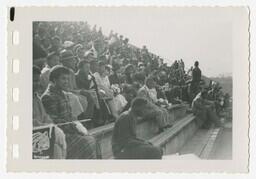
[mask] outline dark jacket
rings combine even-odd
[[[120,80],[117,74],[115,73],[113,73],[113,74],[109,76],[110,85],[115,84],[116,84],[120,85],[120,83],[121,85]]]
[[[92,80],[87,77],[90,76],[83,73],[80,71],[79,71],[75,74],[76,78],[76,83],[78,88],[80,89],[84,89],[89,90],[92,82]]]
[[[116,155],[122,151],[122,149],[131,147],[146,143],[146,141],[137,138],[136,135],[136,122],[130,111],[126,111],[122,113],[119,118],[115,123],[112,139],[112,150],[114,155]]]
[[[198,84],[201,80],[201,71],[199,67],[195,67],[194,69],[193,67],[192,74],[192,82],[198,82]]]

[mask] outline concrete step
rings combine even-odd
[[[214,129],[198,129],[191,139],[184,145],[178,153],[181,155],[188,154],[192,153],[199,157],[204,153],[207,154],[204,151],[211,136],[212,130]]]
[[[168,155],[177,153],[188,140],[192,138],[196,131],[198,130],[199,126],[194,115],[190,114],[188,115],[177,122],[176,121],[175,125],[162,133],[154,137],[149,140],[153,145],[159,146],[163,149],[164,155]]]
[[[232,129],[230,128],[222,128],[218,134],[214,143],[211,151],[207,159],[222,160],[231,160],[232,158]]]
[[[114,126],[114,122],[106,125],[89,130],[89,133],[95,137],[99,145],[100,145],[103,159],[107,159],[112,158],[113,154],[112,153],[112,148],[111,144],[112,134]],[[141,121],[137,126],[136,131],[137,137],[146,140],[148,140],[158,136],[158,128],[154,120],[148,120],[146,121]],[[185,121],[181,119],[188,114],[186,114],[187,105],[181,104],[183,105],[173,105],[169,110],[169,112],[171,120],[175,120],[176,122],[173,127],[169,129],[176,129],[176,123],[179,124],[184,122]]]

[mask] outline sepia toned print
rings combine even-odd
[[[86,22],[33,22],[33,91],[34,95],[33,110],[33,127],[40,127],[45,126],[44,130],[55,129],[54,138],[48,133],[48,146],[53,139],[53,144],[43,150],[36,150],[45,145],[44,138],[36,139],[34,158],[42,157],[69,159],[99,159],[103,158],[128,159],[161,159],[175,153],[195,155],[204,159],[214,157],[222,159],[232,159],[232,97],[232,76],[223,76],[218,79],[206,77],[199,67],[199,61],[195,61],[194,65],[186,70],[184,59],[175,60],[170,63],[170,59],[164,59],[148,50],[145,44],[141,49],[129,43],[129,38],[111,31],[108,36],[104,35],[100,26],[98,30],[96,24],[92,27]],[[228,87],[228,92],[223,91],[219,81],[224,81],[224,85],[231,83]],[[109,134],[103,137],[104,129],[110,125]],[[94,129],[100,137],[89,133]],[[59,141],[59,135],[65,135],[60,138],[64,141]],[[76,123],[79,123],[82,129],[78,128]],[[178,144],[174,144],[173,140],[178,140]],[[175,129],[181,124],[182,129]],[[212,154],[213,146],[217,149]],[[63,132],[57,135],[58,130]],[[225,154],[216,154],[221,151]],[[50,152],[42,154],[45,150]],[[47,124],[58,124],[53,126]]]
[[[152,159],[152,171],[246,171],[248,139],[246,134],[236,132],[248,130],[248,120],[241,121],[239,114],[247,119],[247,105],[241,106],[247,98],[242,99],[238,96],[245,96],[248,92],[246,80],[241,82],[241,74],[247,79],[248,35],[245,27],[237,28],[239,23],[247,24],[248,16],[245,8],[174,8],[118,7],[114,8],[94,7],[83,7],[87,10],[82,12],[82,8],[52,8],[46,16],[38,15],[39,11],[43,11],[48,8],[27,8],[36,14],[34,18],[27,20],[30,25],[30,44],[26,42],[31,53],[27,61],[26,74],[31,76],[30,88],[31,96],[31,123],[27,122],[31,127],[29,136],[24,133],[22,141],[31,146],[29,150],[30,154],[20,155],[20,162],[25,158],[41,167],[42,171],[117,171],[125,171],[125,165],[132,167],[140,166],[133,171],[143,171],[142,163]],[[76,164],[84,162],[91,166],[86,169],[66,169],[69,165]],[[74,14],[73,18],[61,16],[67,10],[81,12]],[[44,167],[49,162],[55,162],[60,164],[55,168]],[[106,163],[113,161],[113,170],[105,169]],[[159,167],[169,162],[175,167],[168,169]],[[190,167],[180,165],[183,160],[195,166]],[[239,161],[243,161],[237,168],[231,165]],[[238,136],[244,139],[243,146],[237,144],[240,140]],[[241,83],[245,84],[243,89],[237,87]],[[31,166],[28,170],[39,170]],[[18,12],[23,12],[23,8],[18,8]],[[148,18],[149,14],[155,14],[152,18]],[[91,168],[95,163],[99,167]],[[17,171],[23,167],[14,167]],[[15,162],[10,159],[10,166]],[[238,69],[244,72],[239,74]],[[59,16],[51,16],[55,13]]]

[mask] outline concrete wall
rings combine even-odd
[[[197,131],[198,127],[195,122],[194,120],[185,127],[173,137],[168,140],[168,142],[163,145],[162,146],[163,151],[165,155],[177,153],[183,146],[194,134]]]
[[[154,145],[159,146],[163,149],[164,155],[174,154],[178,152],[189,139],[191,139],[200,126],[201,124],[197,122],[196,117],[191,114],[185,117],[178,122],[171,128],[155,137],[149,140],[154,144]]]
[[[111,142],[113,127],[114,127],[114,123],[112,123],[107,125],[96,128],[89,131],[89,133],[95,137],[101,148],[102,153],[102,157],[105,159],[111,158],[113,157],[112,150]],[[149,121],[144,121],[140,122],[137,126],[136,133],[138,138],[144,139],[147,140],[151,139],[158,135],[158,128],[156,122],[152,120],[147,120]],[[169,109],[170,118],[171,117],[177,121],[178,121],[182,118],[187,115],[186,112],[187,106],[185,105],[176,105]],[[175,143],[173,143],[169,145],[178,145]],[[166,144],[166,148],[168,147]]]

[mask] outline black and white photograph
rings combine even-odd
[[[10,7],[10,15],[14,15],[8,23],[8,74],[7,89],[8,93],[7,124],[7,170],[15,172],[164,172],[227,172],[248,172],[250,152],[249,147],[249,59],[250,55],[249,10],[246,6],[236,7],[185,6],[181,7],[161,6],[121,6],[35,7]]]
[[[230,14],[223,9],[219,12],[224,16],[215,16],[214,9],[199,9],[171,10],[163,8],[161,12],[157,10],[149,10],[145,8],[142,12],[138,9],[108,10],[97,13],[89,9],[84,17],[84,21],[33,21],[32,27],[33,37],[33,159],[146,159],[169,160],[232,160],[232,29],[232,24],[229,20]],[[182,11],[187,11],[185,16]]]

